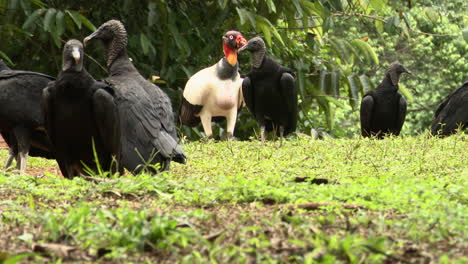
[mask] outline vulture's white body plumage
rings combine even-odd
[[[238,109],[240,108],[243,102],[242,91],[242,79],[238,71],[237,54],[237,45],[235,48],[227,49],[227,56],[223,58],[217,63],[209,67],[203,69],[193,75],[186,84],[183,94],[183,99],[180,114],[180,119],[181,123],[189,126],[196,126],[201,122],[207,137],[212,136],[211,122],[213,117],[225,117],[227,121],[227,128],[228,138],[233,136]],[[238,42],[244,41],[243,37],[237,37]],[[230,36],[225,38],[231,40],[237,40]]]
[[[191,77],[186,84],[183,94],[184,98],[192,105],[202,105],[203,107],[199,115],[201,116],[203,112],[209,112],[213,117],[218,116],[225,116],[234,109],[236,112],[242,101],[241,88],[243,79],[241,78],[239,73],[237,73],[237,77],[233,80],[230,79],[222,80],[216,76],[216,65],[213,65],[198,72]]]

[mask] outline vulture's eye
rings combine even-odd
[[[231,39],[235,38],[231,35],[229,37],[229,39],[233,40]]]

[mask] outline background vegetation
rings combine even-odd
[[[462,133],[442,140],[418,133],[427,129],[435,107],[442,98],[467,79],[467,0],[412,0],[402,1],[380,0],[232,0],[173,0],[142,1],[122,0],[84,1],[58,0],[0,0],[0,56],[14,68],[32,70],[57,75],[61,62],[61,45],[70,38],[82,39],[102,23],[113,18],[123,20],[129,34],[129,53],[140,72],[149,79],[154,79],[172,98],[174,108],[178,110],[181,92],[189,76],[202,68],[213,64],[222,57],[221,34],[230,29],[238,29],[248,38],[259,34],[266,39],[270,54],[286,65],[295,69],[300,93],[300,133],[279,146],[279,142],[183,142],[189,158],[187,165],[173,164],[170,172],[119,177],[98,174],[88,178],[63,179],[54,161],[32,158],[26,176],[2,170],[0,174],[0,263],[34,262],[51,263],[75,262],[222,263],[468,263],[466,223],[468,194],[466,156],[468,147],[466,134]],[[397,59],[417,75],[404,76],[400,87],[409,102],[410,111],[401,137],[391,137],[377,141],[358,137],[358,103],[362,95],[379,83],[388,65]],[[86,67],[97,79],[106,77],[102,46],[94,44],[86,48]],[[256,125],[246,109],[239,114],[236,136],[244,139],[253,136]],[[318,128],[341,138],[315,141],[306,135],[311,128]],[[190,140],[200,137],[200,130],[183,128],[183,132]],[[249,71],[249,57],[240,56],[242,74]],[[8,150],[0,149],[0,165],[6,161]]]
[[[188,78],[200,69],[213,64],[223,56],[220,37],[227,29],[238,29],[248,38],[259,34],[266,39],[270,54],[296,71],[300,96],[299,131],[308,134],[311,128],[319,128],[337,136],[355,136],[358,131],[358,112],[360,97],[380,82],[387,66],[397,59],[416,74],[412,77],[404,76],[400,87],[409,102],[409,114],[403,129],[404,134],[417,134],[427,129],[437,103],[452,90],[467,80],[468,65],[466,56],[468,32],[466,13],[468,2],[461,0],[413,0],[401,1],[379,0],[296,0],[280,1],[266,0],[158,1],[105,0],[98,3],[92,1],[0,0],[0,54],[13,68],[33,70],[56,75],[60,68],[62,43],[71,38],[82,39],[103,22],[115,18],[123,21],[129,34],[129,53],[138,69],[147,77],[158,76],[157,82],[173,99],[174,109],[178,109],[181,92]],[[97,78],[104,78],[106,74],[103,64],[103,51],[99,44],[86,48],[89,58],[86,63],[90,72]],[[256,125],[247,109],[241,112],[235,135],[241,138],[252,136]],[[250,68],[248,55],[241,55],[241,73],[247,73]],[[201,130],[182,127],[184,134],[190,138],[198,138]]]

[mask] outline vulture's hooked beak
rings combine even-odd
[[[403,66],[402,65],[403,69],[403,73],[406,73],[412,75],[414,74],[405,67]]]
[[[238,49],[238,53],[243,52],[243,51],[248,50],[249,46],[248,44],[246,45],[245,45]]]
[[[81,57],[80,52],[78,47],[73,47],[72,54],[72,55],[74,59],[76,64],[79,64]]]
[[[98,35],[98,31],[93,32],[91,35],[90,35],[84,38],[83,42],[84,46],[86,46],[88,42],[94,38]]]

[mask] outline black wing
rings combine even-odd
[[[455,132],[456,129],[461,125],[462,127],[468,125],[468,81],[462,85],[462,86],[458,88],[448,96],[444,100],[436,111],[436,114],[432,123],[431,128],[431,133],[434,135],[438,134],[440,130],[442,135],[449,135]]]
[[[400,99],[399,98],[398,114],[397,118],[396,131],[392,131],[395,135],[399,135],[401,130],[404,123],[407,112],[407,105],[406,101],[403,96],[399,95]]]
[[[0,74],[0,79],[10,78],[20,76],[36,76],[43,77],[47,78],[51,80],[55,80],[55,78],[53,77],[42,73],[29,71],[13,70],[2,70]]]
[[[51,81],[43,91],[42,94],[42,106],[44,118],[44,124],[46,131],[48,137],[51,145],[53,155],[56,157],[59,166],[62,173],[65,178],[71,178],[74,176],[68,174],[69,171],[66,157],[63,156],[62,153],[57,153],[56,148],[56,138],[57,140],[56,130],[54,124],[55,113],[54,106],[56,102],[55,93],[54,94],[55,81]]]
[[[146,80],[144,80],[140,83],[148,95],[153,105],[154,111],[157,117],[160,122],[163,129],[168,133],[177,141],[177,133],[174,120],[174,115],[171,102],[167,94],[158,86]]]
[[[248,76],[244,78],[242,84],[242,89],[243,99],[248,108],[255,117],[254,93],[254,91],[251,82],[251,80]]]
[[[125,167],[134,173],[138,173],[144,168],[139,165],[146,164],[153,164],[157,162],[162,162],[172,158],[174,161],[185,162],[185,154],[172,135],[165,131],[153,108],[152,103],[148,98],[140,96],[134,93],[128,93],[125,98],[127,102],[118,104],[119,117],[121,124],[121,158]]]
[[[296,130],[297,118],[297,90],[294,77],[291,73],[285,71],[282,75],[280,79],[280,90],[281,94],[284,99],[287,112],[289,116],[288,119],[288,126],[285,132],[287,134]]]
[[[114,101],[113,92],[110,86],[104,83],[97,82],[95,85],[96,89],[92,97],[95,122],[101,139],[107,152],[111,153],[114,157],[118,165],[121,165],[120,152],[121,154],[120,141],[120,125],[119,121],[118,110]]]
[[[365,95],[362,100],[361,103],[360,113],[361,129],[361,133],[363,137],[370,137],[371,135],[371,126],[372,114],[374,106],[374,100],[372,96],[370,95]]]
[[[47,87],[43,89],[42,94],[42,106],[44,118],[44,125],[48,137],[53,149],[56,143],[55,139],[56,139],[55,135],[55,131],[53,125],[54,113],[55,95],[53,92],[53,88],[55,85],[55,81],[51,81],[47,86]]]

